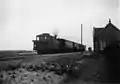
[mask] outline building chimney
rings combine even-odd
[[[111,19],[109,17],[109,23],[111,23]]]

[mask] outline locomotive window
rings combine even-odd
[[[37,40],[39,40],[39,37],[37,37]]]
[[[45,38],[46,39],[47,39],[46,35]]]
[[[36,44],[34,44],[34,47],[36,47]]]

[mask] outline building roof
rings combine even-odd
[[[103,34],[104,31],[109,28],[113,28],[117,31],[120,32],[120,31],[117,27],[112,24],[110,19],[109,18],[109,23],[103,28],[95,28],[94,26],[94,36],[97,37]]]

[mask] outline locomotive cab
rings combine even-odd
[[[36,50],[39,54],[41,50],[42,53],[42,51],[47,49],[48,47],[48,38],[49,34],[45,34],[41,35],[37,35],[36,37],[36,40],[33,40],[33,47],[34,45],[33,50]]]
[[[44,33],[36,36],[36,40],[33,40],[34,45],[33,43],[34,47],[33,49],[37,51],[39,53],[37,54],[43,53],[47,53],[51,51],[56,47],[58,47],[54,45],[57,43],[55,37],[54,37],[47,33]]]

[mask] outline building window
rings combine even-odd
[[[104,42],[100,41],[100,50],[103,50],[103,43]]]
[[[107,47],[106,46],[106,41],[103,41],[103,48]]]

